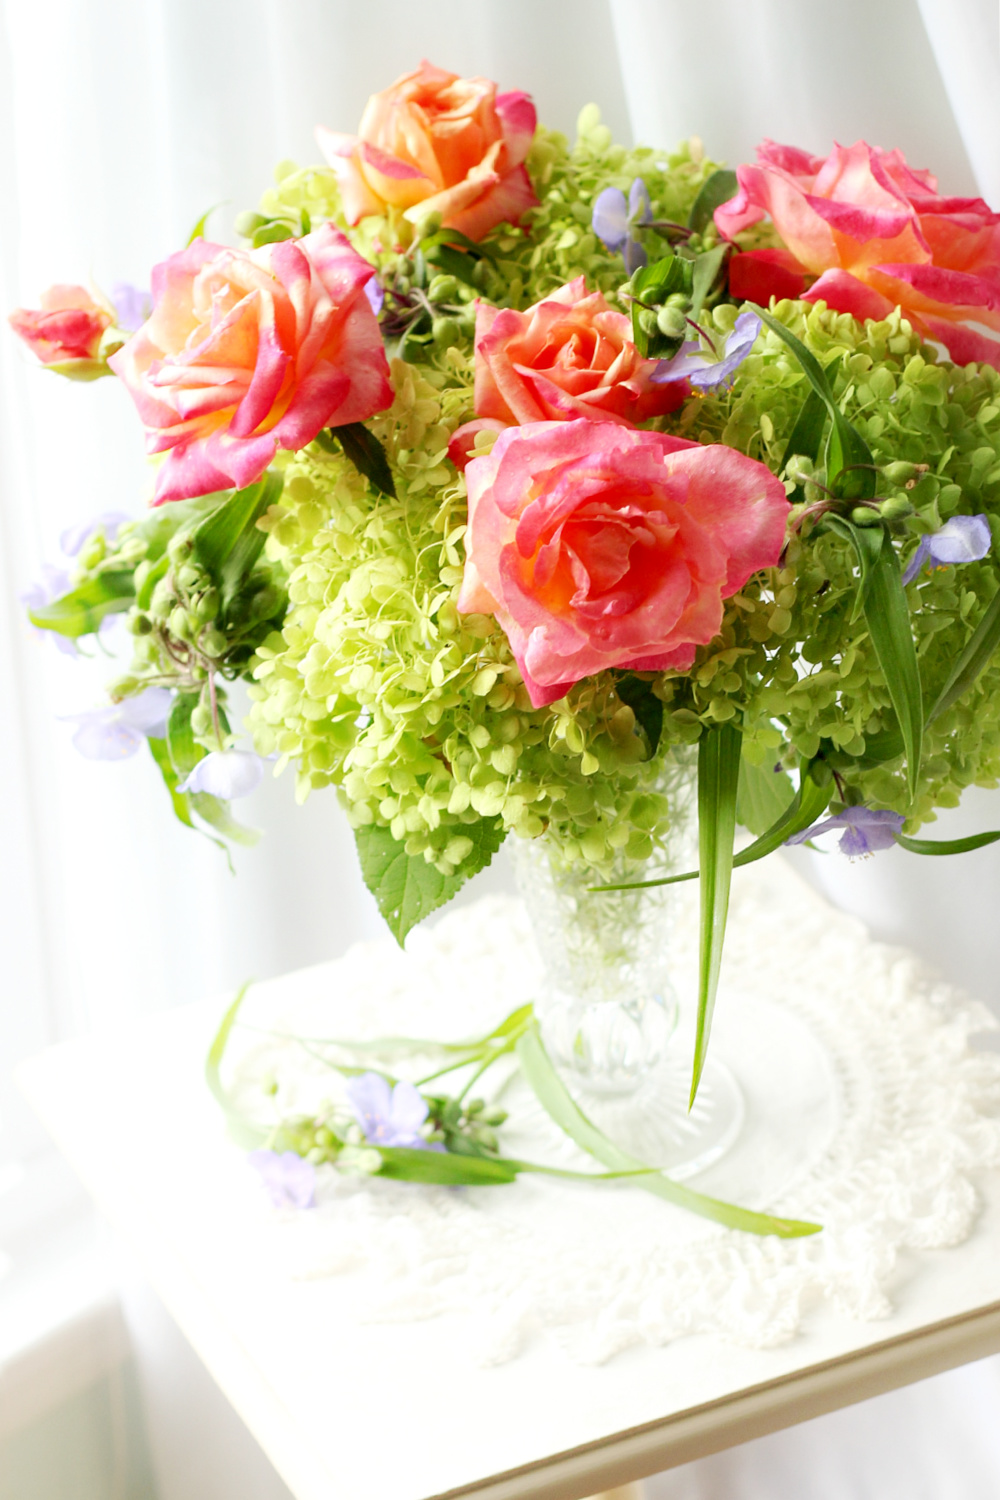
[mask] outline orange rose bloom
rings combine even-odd
[[[981,331],[983,327],[1000,334],[1000,217],[982,199],[941,197],[931,173],[910,168],[899,150],[887,152],[860,141],[847,148],[836,146],[825,160],[766,139],[757,150],[757,162],[737,167],[738,193],[715,211],[715,224],[727,239],[769,215],[786,249],[757,250],[735,255],[730,262],[730,292],[764,302],[772,295],[818,301],[861,320],[886,318],[897,305],[920,336],[941,342],[957,364],[980,360],[1000,369],[1000,340]]]
[[[368,215],[384,213],[391,206],[413,222],[432,212],[440,214],[443,224],[477,241],[503,220],[516,224],[523,213],[538,203],[524,164],[534,135],[537,115],[529,95],[517,91],[498,95],[494,83],[481,78],[464,79],[426,63],[369,99],[356,137],[318,128],[319,145],[338,178],[345,215],[352,226]]]

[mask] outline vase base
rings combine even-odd
[[[707,1059],[694,1106],[688,1110],[691,1077],[689,1057],[679,1049],[672,1048],[665,1058],[628,1095],[600,1093],[573,1079],[568,1070],[561,1073],[583,1111],[619,1148],[648,1165],[658,1167],[680,1182],[694,1176],[721,1158],[736,1141],[744,1121],[745,1107],[742,1090],[728,1067],[713,1057]]]

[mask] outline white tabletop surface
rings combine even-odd
[[[20,1075],[28,1096],[114,1228],[131,1244],[154,1288],[298,1500],[420,1500],[464,1493],[501,1500],[572,1500],[1000,1350],[1000,1172],[976,1177],[984,1205],[971,1238],[954,1249],[908,1253],[893,1290],[894,1313],[882,1322],[858,1323],[823,1309],[810,1314],[803,1333],[778,1348],[760,1350],[729,1346],[707,1334],[681,1338],[664,1348],[633,1347],[599,1368],[575,1364],[544,1343],[497,1368],[474,1365],[458,1318],[364,1326],[353,1315],[349,1280],[297,1280],[277,1274],[253,1226],[259,1222],[259,1186],[224,1132],[221,1116],[204,1083],[203,1063],[223,1005],[205,1002],[146,1019],[116,1036],[68,1042],[28,1062]]]

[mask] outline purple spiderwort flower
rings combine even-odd
[[[178,788],[179,792],[203,792],[227,801],[248,795],[255,790],[262,780],[264,764],[262,758],[252,752],[233,750],[208,752],[195,766]]]
[[[68,572],[47,563],[42,565],[40,577],[19,593],[19,601],[29,611],[40,610],[71,590]],[[52,639],[58,650],[65,654],[76,656],[79,650],[75,639],[41,627],[32,625],[32,632],[41,639]]]
[[[843,835],[837,844],[841,853],[851,858],[861,858],[891,847],[895,844],[895,835],[901,831],[905,819],[902,815],[886,810],[875,810],[859,805],[845,808],[841,813],[822,820],[785,841],[787,845],[797,845],[829,831],[844,829]]]
[[[687,341],[671,359],[660,362],[657,369],[650,378],[653,384],[663,384],[686,379],[694,388],[706,390],[731,383],[732,375],[751,351],[761,328],[761,321],[754,313],[747,311],[739,315],[731,332],[726,339],[723,357],[719,360],[709,360],[701,351],[697,341]]]
[[[87,758],[101,760],[119,760],[135,755],[145,738],[164,738],[166,731],[166,722],[173,696],[168,689],[151,687],[139,694],[114,704],[72,715],[62,716],[64,720],[79,724],[72,741],[75,748]]]
[[[249,1153],[248,1160],[259,1174],[272,1205],[277,1208],[309,1209],[315,1206],[315,1167],[293,1151],[281,1153],[268,1149],[260,1149]]]
[[[116,315],[118,329],[131,333],[137,331],[150,317],[152,310],[152,300],[150,292],[128,283],[121,282],[115,284],[112,290],[112,300]]]
[[[373,1071],[347,1081],[346,1090],[353,1113],[367,1140],[373,1146],[428,1148],[431,1144],[418,1132],[429,1113],[429,1105],[412,1083],[400,1080],[392,1089],[384,1077]],[[443,1149],[438,1142],[437,1149]]]
[[[632,233],[633,228],[652,222],[652,211],[648,191],[642,179],[637,177],[631,184],[627,204],[623,191],[613,187],[605,188],[594,201],[592,216],[592,230],[609,250],[622,252],[629,275],[647,263],[647,256],[640,242]]]
[[[105,511],[88,521],[66,529],[60,535],[60,547],[65,556],[76,557],[88,538],[99,529],[103,529],[106,543],[110,546],[114,545],[121,525],[132,518],[127,513],[119,511]]]
[[[385,298],[385,292],[376,274],[365,283],[364,291],[374,314],[377,318],[382,310]]]
[[[953,517],[935,533],[923,536],[902,577],[904,586],[914,580],[925,565],[938,567],[980,560],[989,554],[992,544],[992,537],[987,515],[979,514],[974,516],[961,515]]]

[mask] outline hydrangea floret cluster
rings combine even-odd
[[[855,856],[892,842],[922,854],[958,850],[914,835],[973,783],[994,787],[1000,774],[1000,595],[994,547],[1000,522],[1000,217],[980,201],[940,197],[934,177],[861,142],[824,160],[766,141],[755,163],[723,171],[691,140],[674,152],[617,146],[592,105],[581,113],[575,144],[537,125],[530,98],[424,64],[371,100],[355,136],[320,130],[323,165],[281,164],[257,211],[240,215],[241,248],[195,239],[153,271],[151,304],[60,287],[11,322],[48,368],[72,375],[118,374],[134,399],[156,467],[154,509],[144,518],[89,526],[65,587],[33,595],[32,622],[73,643],[121,613],[135,642],[132,664],[112,686],[108,755],[147,742],[182,820],[239,838],[227,801],[254,786],[263,757],[295,770],[298,798],[334,785],[355,833],[363,872],[399,939],[490,859],[506,836],[551,839],[599,882],[626,866],[639,880],[672,815],[657,785],[665,756],[698,745],[703,849],[715,849],[716,880],[729,880],[732,809],[758,838],[751,859],[828,822]],[[225,685],[240,678],[250,691],[249,746],[229,724]],[[708,950],[718,953],[714,894],[702,883]],[[702,972],[700,1014],[710,1016],[714,960]],[[166,716],[123,709],[169,694]]]

